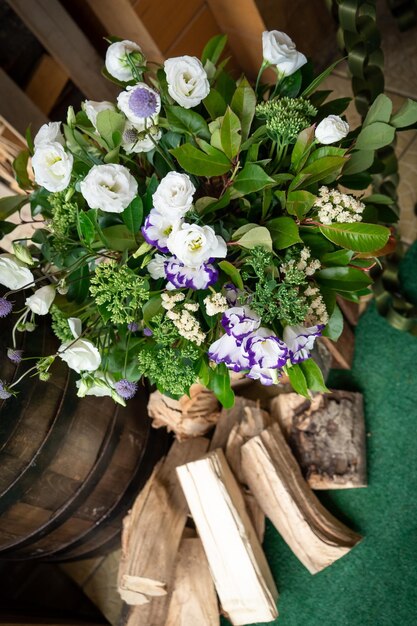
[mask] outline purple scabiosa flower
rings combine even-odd
[[[247,339],[245,343],[245,348],[248,352],[250,367],[257,366],[263,369],[273,369],[283,367],[288,359],[288,349],[285,343],[278,338],[272,331],[266,328],[260,328]]]
[[[133,321],[127,324],[127,327],[130,332],[136,332],[139,330],[139,326],[137,322]]]
[[[312,327],[306,328],[301,325],[289,326],[285,326],[283,333],[283,339],[289,350],[289,358],[294,365],[310,358],[310,351],[313,347],[316,338],[321,336],[324,325],[320,324]]]
[[[11,397],[13,395],[12,394],[8,389],[6,384],[4,381],[0,380],[0,398],[1,400],[5,400]]]
[[[233,307],[224,312],[222,318],[222,324],[227,334],[233,336],[238,342],[242,342],[244,338],[251,334],[259,328],[261,321],[258,315],[245,305],[241,307]]]
[[[7,316],[11,313],[13,306],[11,302],[5,298],[4,297],[0,297],[0,317],[3,318]]]
[[[200,267],[196,268],[186,266],[173,256],[165,266],[165,272],[168,282],[166,287],[170,290],[175,289],[190,288],[195,290],[206,289],[217,282],[219,273],[217,269],[210,263],[203,263]]]
[[[160,111],[161,107],[161,102],[159,94],[154,90],[144,83],[137,83],[136,85],[127,87],[126,90],[120,93],[117,99],[119,109],[124,113],[128,120],[134,124],[142,124],[147,119],[151,125]]]
[[[160,252],[169,253],[169,250],[167,246],[167,240],[172,231],[176,228],[179,228],[183,220],[176,218],[174,218],[168,214],[164,214],[153,208],[146,219],[141,231],[147,243],[157,248]]]
[[[125,379],[121,379],[121,380],[115,383],[114,387],[116,391],[123,399],[127,400],[133,398],[137,391],[138,386],[136,382],[131,382]]]
[[[208,355],[211,360],[218,364],[225,363],[228,368],[238,372],[249,368],[249,362],[242,345],[238,343],[234,337],[225,333],[209,347]]]
[[[18,364],[22,361],[23,350],[14,349],[12,348],[8,348],[7,351],[7,356],[11,362],[12,361],[14,364]]]
[[[143,335],[147,337],[149,337],[153,336],[153,332],[150,328],[146,327],[143,330]]]

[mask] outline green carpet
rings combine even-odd
[[[320,493],[319,498],[338,518],[363,535],[364,539],[346,556],[315,576],[310,575],[293,554],[272,526],[268,524],[264,545],[265,551],[279,590],[279,618],[271,624],[282,626],[417,626],[417,437],[417,338],[393,329],[376,311],[372,303],[360,320],[356,333],[355,356],[351,373],[331,371],[329,383],[331,387],[360,390],[364,395],[367,433],[368,488]],[[407,277],[407,296],[417,301],[417,247],[413,246],[403,263],[401,277]]]

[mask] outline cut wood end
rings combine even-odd
[[[119,594],[124,602],[130,606],[136,606],[148,604],[150,600],[146,595],[126,589],[119,587],[118,590]]]
[[[166,583],[162,581],[147,578],[125,574],[121,578],[121,588],[134,592],[150,596],[162,596],[167,594]]]

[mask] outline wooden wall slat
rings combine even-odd
[[[161,49],[161,44],[160,40],[155,38],[155,33],[149,30],[147,22],[142,20],[140,15],[132,6],[129,0],[117,0],[117,8],[114,0],[86,0],[88,5],[96,15],[107,31],[109,35],[131,40],[139,44],[149,60],[156,62],[162,62],[164,58]],[[160,17],[161,11],[159,2],[153,2],[158,11]],[[160,19],[161,23],[166,24],[166,21]]]
[[[47,117],[0,67],[0,91],[1,95],[0,102],[0,116],[4,119],[6,124],[15,130],[23,139],[27,128],[30,122],[32,125],[33,136],[41,126],[48,121]]]
[[[205,45],[210,38],[222,32],[212,13],[207,5],[203,5],[197,14],[184,30],[178,36],[170,48],[166,52],[166,57],[173,57],[181,55],[188,55],[200,57]]]
[[[114,85],[101,76],[101,70],[103,62],[84,34],[57,0],[6,0],[22,20],[59,64],[85,96],[94,100],[112,100],[118,92]]]
[[[68,76],[55,59],[48,54],[44,54],[41,58],[39,63],[31,77],[26,89],[26,93],[31,99],[40,109],[44,113],[48,115],[53,108],[68,80]]]

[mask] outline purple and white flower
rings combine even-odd
[[[179,259],[171,257],[165,265],[165,275],[168,281],[167,286],[169,290],[175,289],[190,288],[195,290],[206,289],[217,282],[219,273],[217,269],[210,263],[204,263],[197,267],[190,267],[183,264]]]
[[[164,253],[169,253],[169,250],[167,246],[167,241],[173,229],[181,227],[182,220],[174,217],[168,213],[162,213],[155,209],[152,209],[145,221],[144,225],[141,230],[146,241],[151,245],[155,247],[160,251]]]
[[[116,382],[114,386],[117,393],[125,400],[133,398],[137,391],[138,387],[137,382],[131,382],[126,379],[123,379],[117,382]]]
[[[161,100],[159,94],[145,83],[137,83],[136,85],[127,87],[126,90],[120,93],[117,99],[118,107],[133,124],[143,124],[144,120],[148,119],[151,123],[156,120],[156,116],[159,114],[161,107]]]
[[[5,381],[0,380],[0,398],[1,400],[5,400],[11,397],[12,395],[12,393],[10,392],[8,387]]]
[[[216,235],[212,227],[208,226],[200,226],[196,224],[183,223],[179,228],[172,231],[167,240],[167,246],[171,253],[175,255],[186,266],[192,268],[198,268],[211,259],[218,258],[224,258],[227,254],[227,248],[226,243],[222,237]]]
[[[152,197],[154,208],[160,212],[169,214],[173,217],[182,218],[191,208],[193,201],[193,197],[196,190],[190,178],[187,174],[175,172],[169,172],[160,182],[155,192]]]
[[[224,312],[222,318],[222,324],[227,334],[233,336],[240,344],[244,338],[248,336],[259,328],[261,321],[258,315],[245,305],[241,307],[234,307]]]
[[[284,328],[283,335],[284,342],[288,347],[290,360],[294,365],[310,358],[310,351],[313,347],[316,338],[320,336],[324,325],[320,324],[312,327],[306,328],[301,325],[287,326]]]
[[[236,372],[238,372],[249,368],[249,361],[242,344],[239,344],[233,336],[226,334],[224,334],[209,347],[208,353],[209,359],[218,364],[225,363],[228,368]]]
[[[7,350],[7,356],[11,362],[15,364],[19,364],[21,362],[23,355],[24,351],[19,349],[9,348]]]
[[[278,380],[277,369],[262,368],[258,365],[254,365],[246,375],[249,379],[258,380],[264,385],[269,386],[273,384],[277,384]]]
[[[155,280],[162,278],[166,278],[166,267],[167,263],[171,261],[175,257],[165,257],[159,254],[155,254],[152,260],[147,264],[147,269],[151,277]]]
[[[284,342],[274,335],[272,331],[266,328],[259,328],[256,333],[247,338],[245,343],[245,347],[248,353],[250,366],[258,366],[262,369],[270,369],[281,368],[286,364],[288,356],[288,349]]]
[[[9,315],[12,311],[13,307],[12,303],[7,299],[3,297],[0,297],[0,318],[3,318]]]

